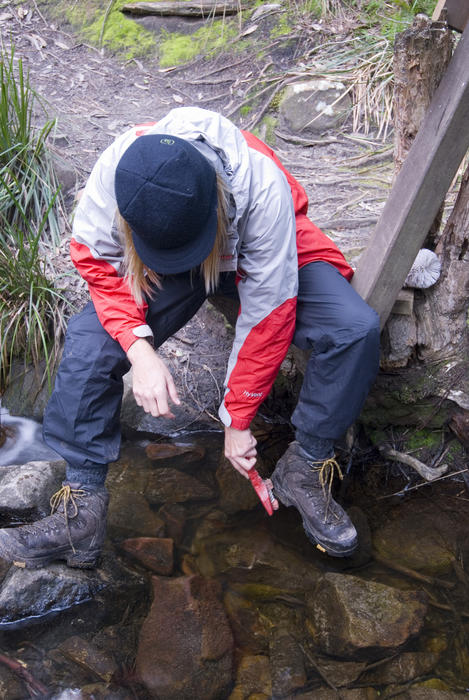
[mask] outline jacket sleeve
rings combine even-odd
[[[246,216],[245,226],[241,236],[242,243],[239,251],[238,290],[241,303],[233,348],[230,356],[225,384],[225,395],[219,413],[222,423],[243,430],[248,427],[258,408],[269,392],[288,349],[294,334],[298,277],[297,256],[295,236],[295,216],[290,188],[284,175],[272,161],[262,154],[253,151],[250,155],[251,161],[251,204]]]
[[[135,137],[135,131],[131,130],[114,142],[100,157],[93,169],[75,213],[71,246],[71,258],[80,274],[86,281],[99,319],[104,328],[126,351],[137,338],[151,336],[152,332],[145,320],[146,306],[137,304],[123,275],[123,245],[115,223],[117,208],[114,192],[114,177],[116,165],[123,151]]]

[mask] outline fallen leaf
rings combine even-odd
[[[256,31],[258,29],[258,25],[252,25],[252,26],[247,28],[244,32],[241,33],[241,37],[249,35]]]
[[[6,21],[7,20],[11,20],[13,17],[12,13],[6,12],[1,14],[0,15],[0,22]]]
[[[43,38],[36,34],[25,34],[24,36],[29,40],[36,50],[41,50],[41,49],[46,47],[47,43]]]
[[[174,101],[180,104],[183,103],[183,98],[180,96],[176,94],[173,94],[172,97]]]
[[[60,41],[56,40],[54,40],[54,44],[59,48],[63,49],[64,50],[69,50],[70,48],[68,45]]]

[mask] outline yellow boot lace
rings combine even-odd
[[[50,498],[51,514],[52,515],[57,511],[61,504],[63,505],[63,511],[70,545],[74,553],[76,552],[72,540],[69,523],[69,515],[68,510],[69,504],[72,508],[70,515],[72,519],[78,514],[78,506],[75,498],[85,495],[85,491],[81,489],[73,489],[68,485],[64,485]]]
[[[336,474],[343,481],[343,474],[340,466],[334,456],[325,460],[309,462],[311,466],[311,471],[318,473],[319,482],[326,498],[326,507],[324,519],[324,522],[326,522],[331,497],[331,491],[334,478]]]

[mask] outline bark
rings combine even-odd
[[[417,15],[411,28],[397,35],[394,50],[394,127],[395,131],[394,150],[395,169],[394,176],[398,173],[417,133],[436,89],[441,81],[451,58],[453,45],[452,33],[446,25],[441,22],[433,22],[424,15]],[[443,211],[442,206],[430,230],[424,247],[434,248],[434,241],[440,227]]]
[[[433,23],[424,15],[417,15],[412,27],[396,36],[394,51],[394,118],[395,140],[394,148],[395,174],[399,171],[417,133],[435,91],[448,66],[452,53],[452,35],[450,30],[439,22]]]
[[[456,202],[444,229],[435,251],[440,257],[442,264],[442,271],[439,281],[431,288],[417,293],[414,306],[417,326],[417,356],[419,360],[428,362],[444,358],[467,359],[469,286],[469,166],[464,174]]]

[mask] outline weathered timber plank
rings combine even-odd
[[[141,2],[125,4],[122,8],[122,12],[138,15],[182,16],[199,17],[205,17],[237,14],[242,9],[240,4],[229,0],[226,2],[204,2],[198,3],[185,0],[180,1],[176,0],[167,2]]]
[[[443,10],[446,10],[446,16],[445,18],[450,28],[461,32],[463,32],[469,21],[469,0],[439,0],[432,15],[433,22],[439,20]]]
[[[386,322],[398,293],[423,242],[456,172],[469,146],[469,28],[467,26],[456,49],[447,71],[435,93],[421,127],[396,179],[370,242],[360,259],[352,284],[357,291],[380,314],[382,326]]]

